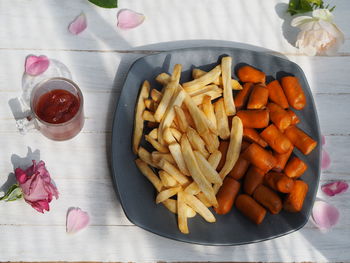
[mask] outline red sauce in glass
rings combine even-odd
[[[79,98],[68,91],[60,89],[56,89],[46,93],[40,96],[36,105],[35,110],[38,117],[42,120],[46,122],[54,124],[58,124],[66,122],[73,118],[77,113],[80,106],[80,102]]]

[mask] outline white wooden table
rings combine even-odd
[[[221,0],[119,0],[119,9],[103,9],[92,5],[85,0],[0,0],[0,186],[6,183],[9,175],[18,164],[29,163],[31,156],[45,160],[61,194],[58,200],[52,201],[50,213],[39,214],[24,202],[0,203],[0,261],[272,261],[315,261],[350,261],[350,209],[348,203],[350,192],[328,199],[319,190],[318,197],[324,198],[339,209],[341,213],[340,221],[329,233],[323,234],[310,222],[301,230],[286,236],[269,241],[236,247],[215,247],[187,244],[166,239],[147,232],[131,224],[125,216],[118,201],[112,185],[110,164],[111,123],[118,96],[128,69],[134,60],[150,52],[188,46],[211,45],[241,46],[264,52],[266,48],[280,53],[301,66],[312,89],[317,106],[322,132],[326,137],[327,143],[326,148],[333,160],[330,169],[322,172],[321,184],[333,180],[344,180],[349,182],[350,170],[349,154],[350,117],[349,113],[350,91],[350,41],[350,2],[346,0],[326,1],[336,5],[335,20],[347,38],[338,56],[330,57],[310,57],[302,55],[291,44],[297,31],[289,26],[290,18],[285,12],[287,1],[272,1],[249,0],[241,1]],[[50,141],[35,130],[24,136],[17,131],[8,101],[21,95],[21,82],[25,58],[28,54],[43,55],[59,60],[68,66],[76,83],[81,87],[86,100],[85,109],[86,121],[82,132],[72,140],[64,142]],[[65,218],[68,207],[80,207],[91,215],[91,226],[74,236],[65,233]],[[129,8],[145,14],[147,20],[139,27],[129,31],[121,31],[116,28],[116,14],[120,8]],[[67,29],[68,24],[82,11],[87,15],[88,29],[78,36],[71,35]],[[245,44],[213,41],[208,42],[202,39],[240,42]],[[28,157],[28,147],[35,153]]]

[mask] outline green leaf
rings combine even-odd
[[[117,8],[117,0],[87,0],[90,2],[100,7],[107,8]]]
[[[308,0],[300,0],[300,2],[301,10],[299,11],[303,11],[303,13],[312,11],[313,9],[311,5]]]
[[[23,194],[21,188],[17,185],[19,184],[15,184],[11,186],[3,197],[0,198],[0,202],[1,200],[8,201],[14,201],[19,199],[22,198]]]
[[[314,4],[319,7],[323,6],[323,0],[307,0],[310,4]]]

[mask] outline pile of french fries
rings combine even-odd
[[[180,79],[182,68],[181,64],[176,64],[171,75],[164,73],[159,74],[156,79],[164,88],[160,91],[151,87],[147,80],[143,82],[139,95],[135,111],[133,145],[133,152],[139,156],[135,161],[142,174],[152,183],[157,191],[156,204],[162,203],[169,210],[177,215],[179,230],[183,233],[189,233],[187,219],[194,217],[198,212],[208,223],[217,221],[208,207],[218,207],[216,195],[225,177],[233,168],[239,156],[243,133],[242,121],[235,115],[236,111],[232,93],[232,90],[242,90],[241,84],[236,80],[231,78],[232,66],[232,57],[222,57],[221,63],[208,72],[193,68],[193,80],[180,84]],[[227,155],[223,157],[219,149],[219,138],[225,140],[230,139]],[[155,149],[151,153],[140,145],[142,137]],[[226,159],[222,169],[218,173],[216,169],[222,157]],[[148,129],[144,127],[146,121]],[[145,130],[151,130],[146,134]]]

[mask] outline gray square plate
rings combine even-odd
[[[278,237],[296,231],[305,225],[309,217],[317,191],[320,174],[320,133],[317,115],[312,95],[308,84],[303,72],[300,67],[291,61],[267,54],[238,48],[208,47],[201,47],[169,51],[143,57],[137,60],[131,67],[126,78],[115,114],[112,135],[112,157],[113,179],[120,197],[120,201],[126,215],[131,222],[140,227],[156,234],[173,239],[193,243],[209,245],[234,245],[251,243]],[[309,190],[302,211],[298,213],[290,213],[283,211],[277,215],[268,214],[262,224],[258,226],[252,223],[239,213],[234,207],[228,215],[215,215],[217,222],[212,224],[208,223],[198,215],[188,221],[190,234],[184,235],[178,230],[176,216],[168,211],[164,206],[155,204],[156,191],[151,184],[140,172],[134,162],[136,157],[132,152],[131,144],[133,131],[134,109],[140,86],[144,80],[149,80],[152,87],[161,88],[154,80],[159,73],[172,71],[174,64],[179,63],[183,65],[183,72],[181,76],[181,82],[189,81],[192,68],[197,67],[207,71],[219,62],[222,55],[232,55],[235,66],[245,63],[249,64],[276,78],[282,76],[286,72],[298,76],[307,98],[307,106],[301,111],[296,112],[302,121],[298,126],[318,141],[318,146],[309,156],[303,156],[297,149],[293,153],[307,163],[308,169],[301,178],[309,184]],[[147,148],[146,142],[141,143]]]

